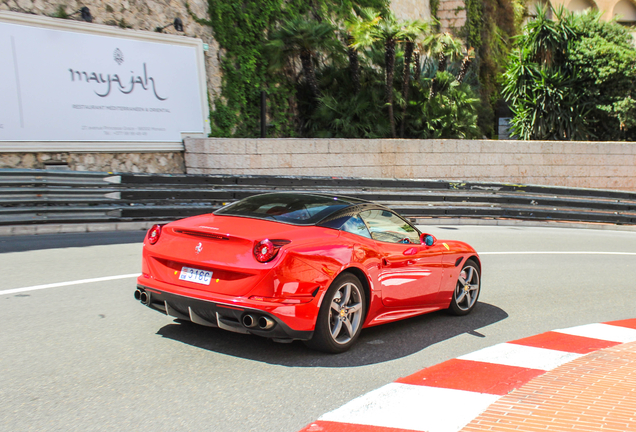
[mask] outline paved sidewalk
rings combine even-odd
[[[300,432],[386,432],[427,431],[431,432],[480,431],[636,431],[636,319],[561,329],[486,348],[423,370],[366,394],[323,416]]]

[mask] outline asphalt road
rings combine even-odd
[[[636,317],[634,285],[636,270],[636,232],[625,232],[550,228],[462,227],[422,227],[436,237],[469,241],[482,255],[483,268],[481,301],[468,317],[452,317],[440,312],[365,330],[352,350],[339,356],[312,352],[301,343],[277,344],[265,339],[186,324],[179,324],[133,300],[135,281],[133,277],[7,293],[10,289],[136,273],[140,272],[141,233],[112,233],[0,238],[0,431],[85,431],[100,430],[171,431],[296,431],[323,414],[362,394],[428,366],[495,344],[563,327]]]

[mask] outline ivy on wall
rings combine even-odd
[[[462,32],[468,46],[474,47],[476,51],[476,65],[483,108],[479,120],[481,130],[488,136],[494,135],[495,107],[497,103],[501,98],[501,77],[507,63],[507,58],[510,48],[510,38],[518,33],[520,25],[519,13],[523,10],[522,4],[523,0],[466,0],[466,10],[467,20]]]
[[[210,26],[221,49],[222,84],[220,94],[212,94],[211,118],[212,136],[227,137],[233,136],[246,137],[255,137],[260,135],[260,103],[261,91],[266,91],[268,102],[268,136],[295,136],[297,128],[293,121],[297,118],[294,98],[295,84],[293,67],[285,74],[269,72],[264,47],[270,33],[283,21],[305,16],[320,21],[331,17],[338,18],[348,16],[354,8],[362,7],[387,8],[387,0],[208,0],[208,19],[202,19],[189,12],[198,23]]]
[[[439,30],[439,21],[437,21],[436,20],[438,20],[438,13],[440,4],[440,0],[429,0],[429,4],[431,17],[435,22],[434,26],[435,25],[438,30]]]
[[[295,96],[298,73],[293,67],[287,69],[285,73],[268,71],[268,66],[263,47],[272,31],[279,27],[281,22],[303,17],[319,21],[326,20],[338,21],[348,16],[352,10],[367,7],[383,10],[388,8],[390,0],[208,0],[208,16],[206,20],[191,14],[198,23],[210,26],[221,49],[222,84],[220,94],[211,94],[211,116],[212,136],[224,136],[257,137],[260,133],[260,95],[263,90],[267,92],[268,108],[268,136],[296,136],[300,128],[296,122],[298,118],[298,109]],[[523,0],[465,0],[467,20],[462,33],[468,46],[476,48],[476,66],[482,103],[480,127],[484,134],[490,136],[494,134],[494,108],[500,97],[500,84],[501,74],[506,63],[510,38],[517,33],[519,24],[516,18],[517,3],[522,4]],[[441,0],[430,0],[431,17],[436,17]]]

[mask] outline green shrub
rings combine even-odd
[[[198,23],[211,26],[222,51],[221,61],[223,76],[220,94],[212,95],[211,118],[213,136],[257,137],[260,132],[260,93],[265,89],[268,97],[268,136],[348,137],[379,138],[401,136],[414,138],[437,137],[476,137],[478,106],[473,88],[477,82],[475,74],[469,72],[470,80],[464,77],[474,57],[472,50],[462,50],[461,43],[450,37],[433,49],[419,43],[428,27],[425,23],[397,21],[387,8],[388,0],[265,0],[259,1],[209,0],[209,19],[202,19],[191,14]],[[450,64],[437,73],[436,64]]]
[[[513,111],[512,132],[524,139],[575,140],[632,140],[636,138],[636,106],[635,102],[636,82],[636,52],[628,32],[616,22],[604,22],[600,20],[600,13],[592,11],[581,14],[573,14],[563,9],[556,11],[556,20],[547,19],[547,10],[539,8],[536,20],[527,25],[523,35],[519,36],[504,77],[505,82],[504,93]]]

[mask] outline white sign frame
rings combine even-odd
[[[189,109],[201,115],[200,123],[195,117],[189,124],[194,125],[191,129],[180,134],[171,133],[167,140],[164,133],[159,140],[136,132],[125,133],[121,131],[118,136],[107,136],[101,139],[96,139],[92,136],[88,139],[59,139],[49,139],[38,136],[35,140],[3,141],[0,133],[0,152],[38,152],[42,151],[97,152],[175,151],[183,151],[182,139],[186,137],[206,137],[210,131],[207,84],[203,42],[197,38],[163,34],[154,32],[123,29],[111,26],[11,12],[0,11],[0,23],[36,27],[34,30],[45,29],[122,39],[130,41],[151,42],[155,44],[149,46],[175,53],[183,53],[187,56],[194,56],[197,71],[190,71],[190,93],[195,92],[193,85],[198,88],[200,107],[188,105]],[[153,83],[144,63],[143,68],[140,64],[131,78],[122,76],[121,81],[130,80],[116,88],[125,94],[124,87],[135,86],[135,75],[137,84],[135,97],[148,97],[161,101],[161,92],[152,87]],[[129,108],[123,103],[103,104],[104,111],[121,111],[125,108],[138,111],[143,108],[142,104],[131,103]],[[101,84],[100,91],[111,86],[111,78],[104,74],[101,81],[90,82],[95,88]],[[91,74],[81,70],[81,76],[76,72],[69,72],[87,85],[87,80]],[[117,85],[114,77],[112,86]],[[99,104],[88,107],[98,108]],[[151,90],[155,93],[153,98],[152,93],[146,90]],[[189,50],[179,49],[187,46]],[[150,107],[150,111],[158,109]],[[145,79],[145,86],[141,81]],[[77,86],[80,82],[72,84]]]

